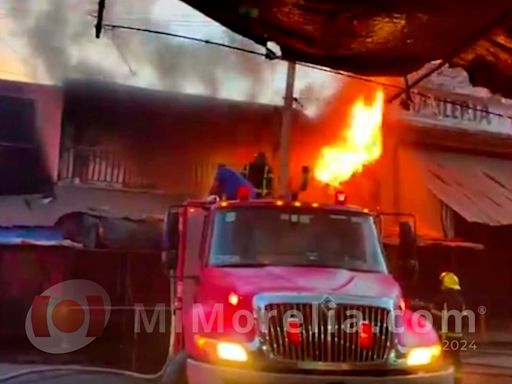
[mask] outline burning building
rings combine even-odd
[[[412,98],[396,105],[384,105],[381,90],[372,89],[368,98],[354,97],[342,106],[342,118],[338,119],[340,137],[325,143],[322,149],[318,150],[314,169],[317,187],[311,194],[314,198],[324,198],[330,188],[343,188],[349,204],[359,205],[375,211],[414,214],[419,242],[419,285],[423,296],[434,293],[440,272],[448,269],[460,274],[470,307],[485,306],[494,319],[509,318],[512,309],[503,304],[512,292],[507,238],[512,234],[512,174],[511,167],[512,135],[511,104],[502,98],[463,94],[453,89],[435,90],[426,83],[411,94]],[[384,239],[392,262],[398,234],[397,218],[383,220]]]
[[[257,152],[263,150],[272,158],[276,159],[279,146],[279,132],[282,118],[281,107],[267,104],[242,102],[173,92],[163,92],[105,82],[84,80],[69,80],[61,87],[0,81],[0,112],[4,129],[0,131],[0,154],[4,160],[0,169],[3,181],[0,194],[9,195],[0,199],[1,218],[0,225],[53,225],[62,215],[72,212],[86,212],[114,217],[137,217],[161,215],[170,202],[193,196],[204,196],[210,187],[217,165],[222,162],[239,168]],[[299,146],[300,138],[310,135],[307,116],[296,109],[294,116],[295,127],[291,145]]]
[[[111,183],[126,182],[130,187],[151,186],[180,197],[189,196],[204,196],[208,191],[218,163],[225,163],[239,169],[259,151],[265,151],[271,160],[277,160],[282,113],[282,107],[268,104],[245,102],[172,92],[164,92],[126,86],[110,83],[77,80],[66,83],[63,133],[63,150],[66,156],[73,155],[75,160],[85,162],[87,168],[82,178],[98,178],[100,173],[99,159],[105,151],[116,152],[116,161],[103,156],[103,160],[113,177]],[[308,134],[309,125],[307,116],[296,109],[294,116],[295,131],[292,138],[292,145]],[[75,166],[74,175],[67,169],[63,169],[62,174],[66,174],[66,178],[81,176]],[[145,180],[130,179],[130,175],[144,175]],[[127,173],[117,165],[120,159],[127,168]]]

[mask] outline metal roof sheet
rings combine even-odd
[[[0,227],[0,242],[9,241],[15,238],[18,239],[36,240],[47,241],[56,241],[63,240],[63,236],[61,231],[57,228],[51,227],[38,227],[16,226],[10,227]]]
[[[58,247],[75,248],[79,249],[83,248],[83,245],[69,240],[56,240],[54,241],[36,240],[13,238],[13,239],[0,242],[0,247],[9,246],[30,246],[53,247]]]
[[[81,244],[76,243],[64,238],[61,229],[53,227],[46,227],[36,226],[32,227],[28,226],[15,226],[11,227],[0,227],[0,246],[11,245],[26,245],[55,247],[56,246],[78,248],[82,248]]]
[[[512,160],[434,151],[421,151],[422,164],[426,182],[430,190],[441,200],[470,222],[480,223],[495,226],[512,224]]]
[[[55,199],[46,204],[39,196],[3,196],[0,200],[0,226],[53,226],[58,219],[64,215],[75,212],[79,212],[104,217],[137,220],[147,220],[163,214],[168,206],[176,201],[174,197],[161,193],[110,189],[91,186],[77,185],[56,185],[55,190]]]
[[[183,0],[188,4],[237,33],[262,45],[272,41],[280,45],[283,59],[301,61],[369,76],[395,76],[408,74],[430,61],[444,59],[456,66],[463,67],[469,74],[473,84],[489,88],[508,97],[512,97],[512,6],[510,0],[469,1],[465,0],[395,0],[391,1],[327,0],[224,0],[220,2],[209,0]]]

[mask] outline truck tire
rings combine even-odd
[[[186,352],[182,351],[173,358],[168,362],[161,379],[160,384],[187,384],[186,369],[187,356]]]

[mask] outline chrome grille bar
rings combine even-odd
[[[294,361],[301,361],[335,363],[362,363],[379,362],[385,360],[390,346],[390,330],[387,322],[390,312],[387,308],[365,305],[358,305],[336,304],[329,312],[314,304],[292,302],[294,303],[278,303],[266,304],[264,308],[268,320],[267,343],[272,356],[279,359]],[[362,316],[362,320],[369,322],[373,328],[373,345],[367,350],[360,345],[360,335],[359,328],[355,329],[354,315],[348,315],[349,311],[356,311]],[[288,340],[287,333],[286,314],[292,313],[290,311],[299,312],[301,316],[300,338],[296,342]],[[272,310],[276,315],[270,317]]]

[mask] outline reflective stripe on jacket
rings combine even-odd
[[[251,175],[252,166],[256,165],[251,163],[245,165],[241,173],[254,187],[257,193],[262,196],[266,196],[271,191],[272,187],[272,179],[273,177],[271,169],[268,165],[264,165],[263,175],[259,176],[257,180],[255,180],[255,175]]]

